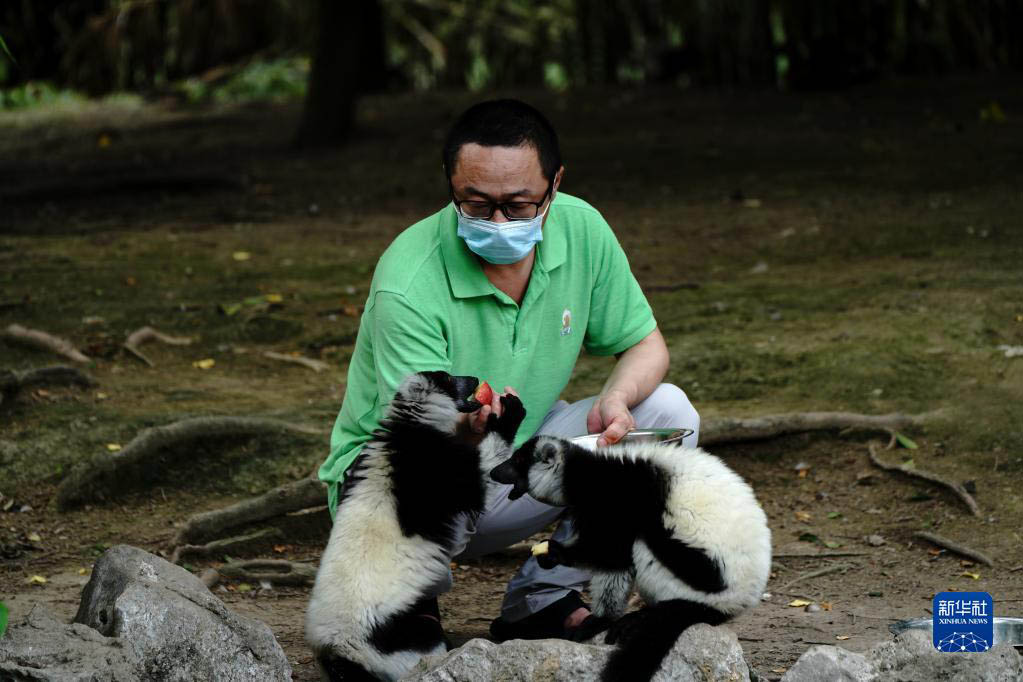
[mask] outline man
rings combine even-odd
[[[383,254],[377,266],[350,365],[345,398],[331,437],[331,453],[318,475],[328,483],[331,514],[336,510],[339,483],[374,429],[402,378],[415,371],[438,370],[479,377],[510,392],[516,388],[528,412],[515,446],[539,432],[566,437],[600,432],[599,445],[614,443],[633,427],[691,427],[687,445],[696,445],[700,419],[681,389],[661,383],[668,366],[668,351],[647,302],[612,231],[597,211],[582,200],[558,192],[564,173],[556,132],[543,115],[528,105],[513,99],[479,103],[462,114],[449,133],[442,152],[452,203],[404,231]],[[496,639],[568,636],[590,613],[578,595],[590,575],[566,566],[543,571],[532,557],[510,582],[500,616],[490,627]],[[562,510],[542,504],[527,496],[509,502],[507,486],[493,490],[486,513],[474,524],[467,519],[456,554],[476,557],[524,539],[558,518]],[[596,355],[616,355],[618,360],[599,395],[570,405],[557,398],[568,382],[580,349]],[[468,418],[470,427],[482,433],[488,414],[501,409],[498,397]],[[563,523],[553,537],[564,538],[571,530]],[[450,581],[437,587],[438,594],[450,588]]]

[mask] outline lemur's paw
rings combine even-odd
[[[526,415],[526,411],[520,399],[516,396],[509,394],[500,397],[502,408],[502,414],[497,420],[496,430],[509,442],[513,441],[516,433]]]
[[[563,552],[563,546],[555,540],[547,540],[547,551],[535,554],[539,566],[545,570],[553,568],[562,562]]]

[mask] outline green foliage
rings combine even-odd
[[[25,109],[43,106],[52,106],[60,104],[70,104],[83,101],[83,97],[74,91],[55,87],[52,83],[41,81],[30,81],[19,86],[0,91],[0,110],[6,110]]]
[[[234,102],[265,101],[280,102],[304,97],[306,89],[310,64],[308,57],[287,57],[267,61],[255,59],[224,80],[210,83],[199,78],[187,78],[175,86],[192,103],[212,101],[219,102]]]
[[[9,616],[9,612],[7,607],[4,602],[0,601],[0,638],[2,638],[6,630]]]

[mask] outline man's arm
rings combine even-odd
[[[602,432],[598,446],[616,443],[630,430],[635,427],[635,421],[629,409],[648,397],[663,380],[669,364],[669,353],[662,334],[656,327],[651,333],[619,355],[615,366],[587,416],[587,428],[590,433]]]

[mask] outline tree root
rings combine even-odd
[[[313,565],[283,560],[275,560],[262,559],[237,562],[231,562],[216,569],[209,569],[201,575],[203,582],[209,587],[213,587],[222,577],[250,582],[257,582],[267,581],[278,585],[301,586],[312,585],[315,579],[316,569]]]
[[[11,324],[4,330],[4,336],[9,339],[59,354],[75,362],[84,363],[92,362],[90,358],[79,351],[68,341],[39,330],[28,329],[17,324]]]
[[[234,554],[245,550],[253,545],[283,541],[284,535],[278,528],[265,528],[250,534],[211,541],[202,545],[188,544],[180,545],[174,549],[170,561],[175,564],[179,564],[188,559],[218,557],[228,554]]]
[[[262,354],[270,359],[302,365],[318,373],[322,371],[330,368],[330,364],[323,361],[299,356],[294,356],[271,351],[267,351]]]
[[[189,345],[195,341],[190,337],[175,337],[164,334],[149,326],[144,326],[129,335],[122,347],[130,353],[151,367],[155,366],[151,360],[139,350],[139,346],[144,343],[151,340],[157,340],[163,343],[173,345]]]
[[[244,437],[289,432],[320,435],[320,431],[272,419],[244,417],[201,417],[183,420],[162,426],[145,429],[115,455],[104,454],[95,456],[87,464],[76,466],[61,483],[57,492],[57,508],[65,511],[93,501],[111,498],[131,487],[130,483],[147,482],[153,478],[152,471],[159,470],[158,461],[164,449],[203,439],[227,437]]]
[[[874,465],[886,471],[897,472],[907,476],[923,480],[941,486],[955,494],[969,509],[972,514],[977,517],[981,516],[980,509],[973,497],[960,484],[952,482],[936,474],[904,465],[894,465],[883,462],[877,455],[875,443],[869,443],[868,448],[871,461]]]
[[[275,488],[260,496],[248,499],[227,507],[194,515],[186,523],[173,540],[175,545],[185,545],[213,538],[230,528],[260,521],[305,509],[324,505],[326,501],[326,484],[311,477]]]
[[[48,385],[68,386],[73,385],[87,388],[97,385],[94,380],[77,369],[66,366],[58,365],[19,372],[11,370],[0,371],[0,405],[6,400],[12,400],[20,391],[33,386]]]
[[[913,537],[924,540],[955,553],[977,562],[993,567],[994,563],[992,559],[983,553],[933,533],[921,531],[914,533]]]
[[[771,415],[755,418],[722,418],[706,420],[701,428],[700,445],[710,445],[768,439],[799,432],[826,430],[863,429],[889,431],[919,425],[939,414],[935,412],[915,415],[896,413],[881,415],[871,415],[843,412],[809,412]]]

